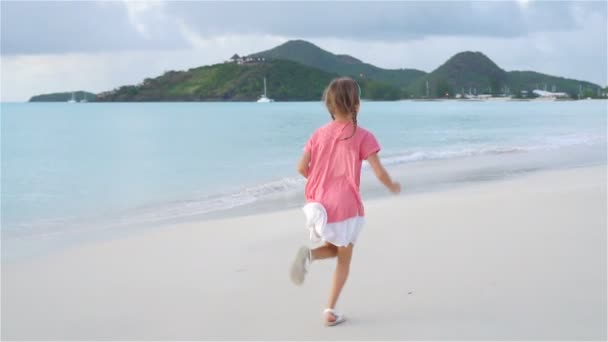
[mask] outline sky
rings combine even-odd
[[[411,68],[431,72],[456,53],[467,50],[483,52],[505,70],[532,70],[553,75],[588,81],[604,86],[608,84],[607,1],[499,1],[311,2],[109,1],[27,1],[1,0],[0,5],[0,62],[1,76],[0,101],[26,101],[33,95],[52,92],[85,90],[97,93],[123,85],[140,83],[144,78],[157,76],[168,70],[180,70],[223,62],[235,53],[242,55],[269,49],[292,39],[305,39],[335,54],[346,54],[383,68]]]

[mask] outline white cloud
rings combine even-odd
[[[130,23],[136,30],[140,34],[145,38],[149,40],[155,38],[155,34],[162,34],[162,30],[157,29],[160,28],[174,25],[173,19],[166,15],[165,1],[146,1],[124,0],[123,1]]]
[[[529,4],[529,0],[516,0],[518,5],[523,8],[527,8]]]

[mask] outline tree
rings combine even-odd
[[[448,98],[454,97],[455,94],[453,89],[447,81],[443,80],[439,80],[437,83],[436,92],[436,97],[440,98],[445,97],[450,97]]]

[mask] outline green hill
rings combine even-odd
[[[301,40],[293,40],[287,42],[272,49],[250,55],[249,57],[263,57],[269,59],[276,59],[289,60],[332,73],[347,76],[351,76],[358,80],[367,79],[371,79],[376,81],[385,82],[400,88],[408,86],[415,80],[426,74],[425,72],[413,69],[383,69],[363,62],[358,59],[348,55],[337,55],[322,49],[311,43]]]
[[[267,78],[268,96],[278,101],[309,100],[320,100],[324,88],[336,75],[302,65],[294,62],[282,60],[247,64],[225,63],[191,69],[186,71],[170,71],[158,77],[145,79],[141,84],[133,86],[124,86],[109,92],[103,93],[98,96],[98,101],[255,101],[263,92],[263,78]]]
[[[263,78],[267,77],[267,92],[269,97],[278,101],[317,101],[321,99],[323,91],[332,79],[340,75],[330,73],[291,61],[285,60],[267,60],[269,61],[244,64],[230,63],[225,63],[191,69],[186,71],[170,71],[158,77],[145,79],[141,84],[124,86],[98,95],[96,101],[116,101],[120,102],[139,101],[256,101],[263,92]],[[394,100],[403,96],[396,87],[383,83],[371,80],[361,80],[360,84],[364,98],[378,100]]]
[[[29,99],[29,102],[66,102],[71,99],[73,94],[76,101],[80,101],[84,99],[90,102],[95,101],[97,95],[93,93],[84,91],[77,91],[73,92],[67,92],[53,93],[38,95],[34,96]]]
[[[548,75],[530,71],[505,71],[481,52],[463,52],[456,54],[429,74],[413,69],[384,69],[365,63],[351,56],[333,54],[305,41],[297,40],[288,42],[273,49],[254,54],[231,62],[199,67],[183,71],[169,71],[158,77],[145,79],[139,85],[128,85],[96,95],[86,92],[88,101],[255,101],[263,91],[263,78],[268,78],[268,96],[278,101],[319,101],[323,90],[334,77],[347,75],[354,77],[361,85],[363,98],[373,100],[389,100],[428,97],[451,97],[458,93],[495,94],[509,93],[518,94],[524,90],[543,89],[568,93],[575,99],[580,91],[584,97],[597,95],[599,86],[592,83]],[[71,96],[71,92],[33,96],[29,101],[67,101]],[[85,92],[75,92],[76,98],[80,100]]]
[[[507,80],[506,84],[509,86],[511,93],[516,94],[522,90],[545,89],[552,92],[554,86],[556,91],[568,93],[573,98],[577,98],[580,90],[581,95],[585,97],[593,97],[597,95],[597,88],[601,87],[589,82],[583,81],[548,75],[531,71],[512,71],[507,73]]]
[[[588,82],[552,76],[535,72],[523,71],[514,71],[508,72],[502,69],[481,52],[473,52],[467,51],[456,54],[435,70],[414,82],[408,89],[409,93],[417,97],[427,97],[427,83],[428,85],[428,97],[452,97],[457,93],[496,94],[508,93],[513,94],[518,94],[523,90],[543,89],[546,85],[548,91],[568,92],[574,98],[580,89],[598,89],[599,86]]]
[[[417,96],[427,96],[427,82],[428,84],[428,97],[444,97],[446,93],[450,96],[463,91],[467,92],[474,89],[481,93],[491,90],[498,90],[504,85],[507,78],[506,72],[499,67],[491,60],[486,56],[480,52],[471,52],[467,51],[456,54],[432,72],[414,82],[410,88],[410,92]]]

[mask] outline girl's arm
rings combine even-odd
[[[309,173],[309,166],[311,157],[309,152],[305,152],[302,156],[302,157],[297,167],[298,172],[304,177],[307,178]]]
[[[376,152],[368,156],[367,160],[371,166],[376,176],[392,193],[396,194],[401,191],[401,185],[397,182],[393,182],[393,181],[388,173],[382,165]]]

